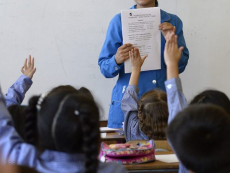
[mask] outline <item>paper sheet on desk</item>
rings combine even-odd
[[[123,44],[127,43],[131,43],[132,44],[139,49],[141,56],[148,55],[142,67],[141,71],[144,71],[161,69],[161,33],[159,29],[159,24],[161,23],[160,8],[156,7],[154,8],[147,8],[131,10],[122,10],[121,15],[122,24]],[[125,61],[125,73],[130,73],[132,70],[130,60],[126,60],[128,61]]]
[[[167,154],[165,155],[155,155],[156,159],[157,160],[162,162],[171,163],[175,163],[179,162],[178,158],[177,157],[175,154]]]
[[[102,139],[106,137],[106,133],[100,133]]]
[[[121,128],[114,128],[104,127],[100,127],[100,132],[113,132],[121,130]]]

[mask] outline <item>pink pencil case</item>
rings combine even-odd
[[[102,162],[116,162],[122,164],[132,164],[143,163],[153,161],[155,160],[155,145],[153,140],[151,140],[146,142],[142,142],[136,145],[128,144],[115,144],[107,145],[107,144],[103,142],[101,143],[101,147],[100,156],[99,157]]]

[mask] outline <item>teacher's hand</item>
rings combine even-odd
[[[169,34],[170,33],[174,32],[175,34],[175,27],[173,27],[173,25],[171,23],[165,22],[161,24],[160,23],[159,28],[162,32],[162,33],[165,38],[165,40],[169,39],[167,38]]]
[[[115,56],[115,60],[118,65],[122,64],[124,62],[128,59],[129,59],[129,50],[130,52],[133,47],[133,45],[128,43],[126,44],[125,44],[118,48],[117,52]]]

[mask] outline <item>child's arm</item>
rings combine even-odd
[[[136,48],[135,48],[133,49],[129,52],[129,55],[132,67],[132,71],[129,83],[129,85],[138,85],[139,76],[140,74],[141,68],[147,56],[146,54],[142,59],[141,57],[138,49]]]
[[[31,59],[31,56],[29,56],[29,59],[26,59],[24,65],[21,70],[21,72],[24,74],[19,77],[19,78],[8,90],[7,94],[5,95],[6,105],[8,107],[12,105],[20,105],[24,99],[26,92],[28,91],[32,84],[32,80],[33,76],[36,71],[36,69],[34,66],[34,58]]]
[[[0,159],[3,164],[9,163],[12,164],[26,165],[31,167],[35,166],[35,161],[37,153],[35,147],[31,145],[24,143],[23,141],[18,134],[13,126],[12,118],[11,117],[6,107],[4,102],[5,100],[0,87]]]
[[[178,48],[177,40],[177,36],[176,36],[174,32],[170,33],[168,38],[166,41],[164,56],[165,56],[165,61],[167,68],[167,80],[165,83],[167,95],[168,102],[168,106],[169,114],[168,123],[170,123],[178,112],[187,106],[187,102],[183,94],[182,89],[181,82],[179,76],[178,63],[180,59],[183,48],[183,47]]]
[[[132,140],[145,139],[149,139],[144,134],[140,133],[138,119],[138,115],[137,117],[138,111],[138,94],[139,90],[137,84],[138,86],[138,83],[141,67],[144,61],[147,56],[144,56],[142,59],[137,48],[133,48],[129,53],[130,60],[132,65],[132,73],[130,78],[129,85],[126,90],[122,99],[121,104],[121,108],[124,114],[125,118],[124,127],[124,131],[126,138],[127,141]]]
[[[165,83],[167,95],[169,113],[168,124],[173,120],[177,113],[186,107],[187,107],[187,103],[186,99],[183,94],[181,82],[179,75],[178,65],[181,55],[183,48],[183,47],[178,48],[177,41],[177,36],[173,33],[170,33],[169,36],[166,41],[165,52],[164,52],[166,67],[167,65],[167,80]],[[179,172],[187,173],[187,169],[180,163],[179,168]],[[172,144],[171,147],[173,148]]]

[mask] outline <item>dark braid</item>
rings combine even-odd
[[[86,158],[85,169],[86,167],[85,173],[96,173],[97,171],[99,161],[98,160],[100,137],[99,126],[99,119],[97,119],[92,116],[92,112],[87,111],[93,108],[87,107],[84,108],[80,110],[82,124],[83,124],[82,128],[83,134],[83,151],[85,154]],[[100,114],[98,113],[94,112],[96,113],[94,114]]]
[[[37,145],[37,111],[36,107],[39,97],[40,96],[34,96],[29,100],[29,104],[26,110],[25,128],[25,136],[26,142],[33,145]]]
[[[26,115],[25,114],[26,106],[16,105],[11,105],[8,109],[11,115],[15,129],[20,136],[24,141],[26,141],[25,136],[25,119]]]

